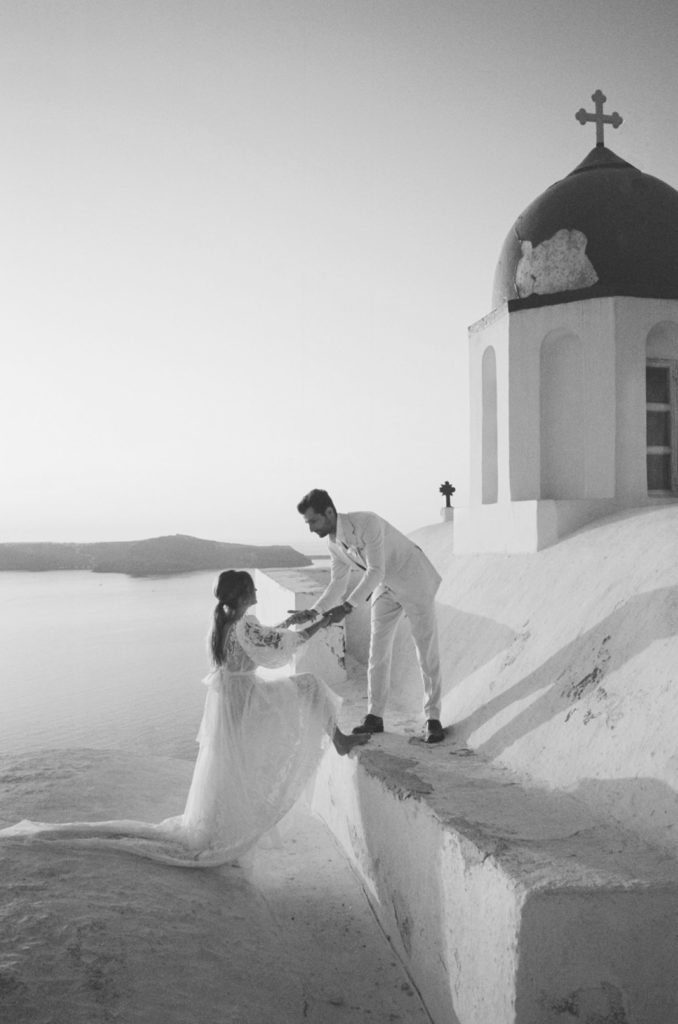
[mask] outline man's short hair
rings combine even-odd
[[[297,511],[302,515],[311,508],[317,513],[325,514],[326,510],[331,507],[336,513],[336,508],[333,501],[327,491],[320,489],[313,489],[305,495],[297,505]]]

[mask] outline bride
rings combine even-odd
[[[217,601],[208,645],[214,669],[203,679],[208,691],[198,736],[199,750],[183,815],[152,824],[130,820],[49,824],[26,820],[0,831],[0,838],[29,837],[78,841],[89,845],[120,848],[159,861],[193,867],[207,867],[232,862],[245,853],[289,811],[314,773],[330,739],[341,756],[370,739],[367,735],[344,735],[336,725],[341,699],[313,675],[282,676],[269,681],[256,674],[256,667],[279,668],[288,664],[296,650],[330,622],[326,616],[300,632],[264,626],[248,611],[256,602],[256,590],[251,576],[245,571],[226,570],[219,575],[213,591]]]

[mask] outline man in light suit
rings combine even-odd
[[[329,585],[311,609],[293,613],[286,623],[295,624],[309,620],[327,612],[332,622],[340,621],[362,602],[371,600],[371,629],[368,671],[368,712],[362,724],[353,729],[353,733],[383,733],[383,717],[389,692],[392,648],[397,625],[404,612],[409,621],[416,649],[424,687],[425,740],[430,743],[442,741],[445,735],[440,721],[441,705],[441,679],[436,615],[434,601],[441,578],[419,547],[384,519],[371,512],[338,513],[327,491],[316,489],[309,492],[296,506],[313,534],[327,538],[331,559],[331,577]],[[357,586],[348,593],[351,569],[356,566],[365,571]]]

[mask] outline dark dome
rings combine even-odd
[[[678,191],[658,179],[638,170],[602,145],[597,145],[569,175],[552,185],[520,214],[504,243],[495,273],[493,308],[509,299],[512,309],[604,296],[625,296],[678,299]]]

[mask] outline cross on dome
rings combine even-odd
[[[616,111],[611,114],[603,114],[603,105],[608,99],[599,88],[591,97],[595,105],[595,113],[586,112],[583,107],[575,113],[575,117],[583,126],[588,122],[595,122],[596,126],[596,144],[600,146],[604,146],[604,124],[611,124],[614,128],[618,128],[623,122],[623,118]]]

